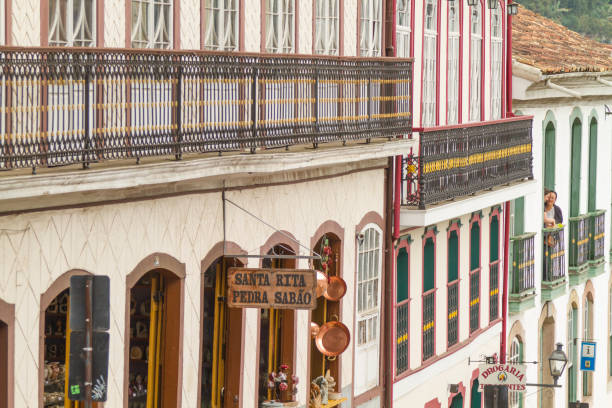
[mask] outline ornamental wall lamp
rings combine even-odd
[[[472,7],[477,5],[477,4],[479,0],[467,0],[467,2],[468,6]]]
[[[498,0],[488,0],[488,5],[489,9],[496,9],[498,5]]]
[[[507,7],[507,11],[508,15],[513,16],[518,14],[518,4],[516,3],[508,3]]]

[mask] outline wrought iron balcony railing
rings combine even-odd
[[[519,298],[526,294],[530,294],[534,292],[535,284],[535,233],[529,233],[511,238],[512,252],[512,256],[510,284],[510,295]]]
[[[185,153],[218,152],[283,147],[298,144],[314,144],[337,141],[364,140],[380,137],[390,138],[411,132],[411,61],[406,59],[325,57],[199,52],[170,52],[133,50],[44,49],[0,48],[0,168],[50,166],[152,156],[174,156],[178,159]]]
[[[409,343],[408,339],[409,331],[409,301],[407,300],[397,305],[396,307],[396,376],[408,370]]]
[[[564,226],[551,228],[543,228],[543,270],[542,281],[551,283],[554,282],[564,280],[566,276],[565,265],[564,231]]]
[[[418,155],[410,155],[404,158],[402,171],[403,175],[402,205],[417,206],[423,210],[428,205],[478,192],[512,182],[532,177],[532,117],[515,117],[492,122],[470,123],[445,127],[424,129],[420,135],[420,150]]]
[[[604,252],[605,230],[605,210],[598,210],[588,214],[589,218],[589,245],[588,260],[590,265],[597,265],[604,262],[605,253]]]
[[[581,215],[579,216],[569,218],[569,232],[570,236],[569,241],[569,272],[575,274],[583,273],[588,267],[588,259],[590,243],[589,233],[590,215]]]

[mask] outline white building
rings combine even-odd
[[[462,1],[398,1],[405,9],[399,10],[397,38],[398,52],[414,57],[414,127],[418,132],[419,148],[403,159],[403,176],[398,191],[402,198],[398,233],[394,238],[395,271],[393,285],[393,325],[390,345],[394,361],[392,400],[395,407],[481,407],[483,403],[478,381],[478,360],[500,355],[504,255],[505,203],[538,190],[537,184],[532,179],[531,118],[508,115],[507,38],[508,19],[506,2],[475,1],[473,7]]]
[[[69,350],[67,318],[69,277],[78,273],[110,276],[111,294],[110,356],[107,407],[255,407],[270,396],[265,388],[267,373],[285,362],[298,377],[298,405],[307,406],[310,381],[329,368],[343,397],[328,405],[379,407],[386,397],[383,374],[391,370],[383,353],[387,339],[384,329],[390,320],[384,288],[393,268],[386,250],[391,232],[392,174],[390,157],[408,154],[417,145],[414,139],[397,137],[411,134],[411,62],[382,60],[393,30],[383,15],[387,8],[382,0],[299,1],[295,0],[78,0],[58,1],[0,0],[2,42],[10,47],[1,47],[0,194],[0,407],[68,406],[64,367]],[[223,302],[226,268],[236,265],[309,268],[307,259],[264,260],[246,255],[309,255],[327,245],[332,251],[328,272],[344,279],[349,290],[339,302],[320,300],[317,310],[228,309]],[[310,320],[319,324],[338,319],[350,330],[350,345],[336,360],[324,358],[310,338]]]
[[[507,341],[510,360],[539,361],[538,365],[529,365],[528,382],[552,382],[546,361],[556,342],[562,343],[569,360],[558,389],[528,388],[524,394],[513,396],[512,407],[567,407],[569,402],[579,400],[594,408],[612,405],[611,320],[612,290],[609,265],[610,232],[609,211],[611,196],[610,135],[612,131],[608,116],[612,100],[612,60],[609,47],[583,37],[541,16],[521,8],[513,26],[513,108],[522,114],[533,116],[533,170],[538,189],[514,201],[513,248],[511,279],[509,334]],[[564,215],[563,226],[551,229],[543,229],[543,188],[553,189],[558,193],[557,203]],[[596,342],[595,372],[588,374],[580,370],[580,345],[585,339]]]

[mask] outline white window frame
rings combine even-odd
[[[65,15],[62,16],[61,0],[49,0],[48,43],[51,46],[68,46],[91,47],[95,46],[96,36],[96,0],[65,0]],[[4,0],[0,5],[2,9],[2,43],[4,43],[4,12]],[[86,10],[87,6],[91,6],[91,22],[87,22]],[[75,11],[79,12],[75,19]]]
[[[508,359],[508,364],[522,364],[522,360],[521,349],[523,346],[521,341],[516,337],[514,337],[511,342],[510,351]],[[508,400],[509,408],[518,408],[522,406],[523,392],[515,391],[508,391]]]
[[[482,120],[481,115],[482,65],[482,27],[483,21],[482,4],[479,0],[476,6],[471,6],[470,23],[470,98],[469,117],[470,121],[478,121]],[[474,21],[476,15],[478,20]]]
[[[491,87],[491,119],[495,120],[501,118],[502,114],[502,95],[503,51],[503,13],[502,6],[498,4],[498,7],[491,10]]]
[[[357,256],[357,274],[356,279],[357,285],[357,314],[355,331],[356,335],[356,345],[355,372],[362,373],[355,377],[355,395],[359,395],[379,385],[380,341],[381,309],[381,286],[383,234],[379,226],[375,224],[367,224],[361,232],[365,238],[358,243]]]
[[[208,50],[227,51],[238,51],[239,45],[239,0],[206,0],[204,7],[205,18],[204,49]]]
[[[359,40],[360,56],[369,57],[378,57],[382,55],[382,1],[378,0],[361,0],[360,23],[360,35]]]
[[[422,112],[421,121],[422,127],[431,127],[436,125],[437,93],[437,68],[438,64],[437,57],[438,29],[438,0],[425,0],[424,18],[423,65],[423,81]]]
[[[461,25],[460,18],[460,2],[454,1],[448,2],[448,40],[447,51],[448,55],[447,62],[448,65],[447,70],[447,125],[457,124],[459,120],[459,104],[460,78],[459,74],[460,62],[460,29]],[[453,9],[455,14],[450,14]],[[454,20],[450,15],[454,15]]]
[[[315,0],[315,31],[314,54],[339,55],[339,50],[340,46],[339,35],[340,17],[339,12],[340,0]]]
[[[406,58],[410,57],[411,53],[411,40],[412,30],[411,26],[412,22],[412,0],[398,0],[397,4],[396,27],[396,48],[397,46],[396,55],[397,57]]]
[[[266,52],[273,53],[291,53],[295,52],[295,34],[296,30],[295,23],[295,0],[265,0],[265,36],[264,40]]]
[[[132,0],[131,21],[131,47],[136,48],[172,49],[173,44],[173,0]],[[158,14],[158,21],[154,20],[156,6],[162,9]],[[144,37],[139,39],[139,32],[144,31]],[[167,39],[162,38],[165,31],[167,35]],[[142,14],[146,13],[146,17]]]

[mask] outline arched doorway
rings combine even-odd
[[[67,385],[69,376],[68,366],[70,350],[70,327],[69,323],[70,297],[70,278],[75,275],[92,275],[88,272],[83,270],[71,270],[59,276],[41,296],[40,307],[39,391],[39,406],[51,406],[56,405],[74,408],[82,408],[84,404],[77,402],[69,402]],[[94,407],[99,406],[94,403]]]
[[[14,377],[13,373],[14,369],[14,305],[7,303],[0,299],[0,408],[6,408],[13,407],[14,401],[13,402]]]
[[[554,349],[555,337],[555,318],[556,312],[554,306],[551,302],[547,302],[543,308],[539,323],[539,343],[539,361],[543,362],[547,362],[550,355]],[[554,408],[555,393],[553,388],[543,388],[539,394],[539,404],[540,408]],[[539,371],[540,383],[552,384],[553,381],[548,364],[539,364]]]
[[[125,366],[127,370],[124,381],[124,405],[130,408],[148,407],[153,408],[179,406],[181,394],[182,340],[183,292],[185,272],[185,266],[169,255],[163,254],[154,254],[144,259],[127,277],[126,314],[126,341],[129,345],[126,351],[127,356]]]
[[[450,408],[463,408],[463,396],[460,394],[458,394],[454,396],[449,407]]]
[[[322,271],[328,274],[328,276],[336,276],[341,277],[342,273],[342,242],[340,237],[335,233],[328,232],[319,236],[312,248],[316,252],[320,254],[328,251],[326,261],[322,262],[318,259],[313,262],[314,269]],[[325,376],[327,370],[331,371],[330,374],[336,381],[337,387],[335,391],[340,391],[341,382],[340,379],[340,357],[336,358],[327,358],[317,348],[314,340],[311,341],[309,376],[309,383],[313,380],[320,376]],[[341,321],[340,302],[328,300],[320,296],[317,300],[317,307],[312,312],[311,321],[322,327],[327,321],[336,320]]]
[[[241,372],[242,366],[243,332],[243,309],[233,308],[228,308],[224,299],[227,288],[227,272],[230,267],[242,267],[246,263],[236,258],[225,258],[221,256],[211,261],[202,261],[203,268],[201,300],[202,304],[202,328],[200,407],[205,408],[231,408],[240,406],[242,378]],[[244,252],[235,245],[231,245],[233,249],[228,251],[234,254]],[[214,248],[211,254],[217,252]]]
[[[289,365],[290,374],[295,372],[295,360],[294,356],[295,342],[295,311],[291,309],[260,309],[259,353],[258,394],[259,403],[273,398],[272,391],[268,386],[268,373],[277,372],[281,364]],[[262,263],[262,268],[296,268],[296,259],[263,258]],[[277,244],[268,251],[266,255],[285,255],[290,256],[296,254],[296,250],[289,244]]]

